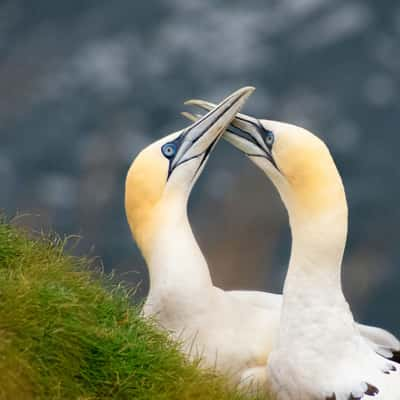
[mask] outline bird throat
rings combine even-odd
[[[174,290],[190,290],[212,285],[211,279],[207,264],[194,236],[188,219],[185,199],[172,198],[159,204],[148,217],[143,224],[134,228],[133,233],[147,264],[150,277],[150,287],[174,288]]]

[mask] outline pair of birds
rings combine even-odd
[[[205,115],[183,113],[194,122],[191,126],[160,139],[143,150],[134,161],[127,174],[125,204],[128,221],[133,235],[147,263],[150,277],[150,291],[144,307],[144,315],[154,316],[159,324],[182,342],[184,352],[193,357],[200,356],[204,365],[215,367],[242,385],[262,386],[280,400],[351,400],[372,398],[390,400],[400,399],[400,342],[385,330],[356,323],[342,292],[340,273],[347,232],[347,204],[342,181],[327,147],[321,140],[307,130],[286,123],[257,119],[238,112],[255,88],[245,87],[233,93],[217,105],[199,100],[188,101],[206,111]],[[213,286],[207,263],[192,232],[187,215],[187,204],[191,190],[202,171],[214,147],[222,136],[246,155],[272,180],[288,211],[292,237],[290,262],[282,296],[258,291],[226,291]]]

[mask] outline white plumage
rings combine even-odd
[[[272,392],[280,400],[342,400],[369,399],[400,400],[400,365],[393,361],[399,357],[399,343],[393,335],[381,329],[357,325],[342,292],[341,283],[341,263],[347,235],[347,203],[341,179],[329,151],[323,142],[306,130],[292,125],[266,120],[259,120],[239,113],[226,132],[225,138],[242,151],[265,172],[277,188],[288,211],[292,237],[292,246],[288,273],[286,277],[278,339],[270,355],[267,370]],[[188,102],[208,110],[214,108],[213,104],[198,100]],[[199,117],[185,113],[191,120]]]
[[[182,341],[184,351],[192,357],[200,356],[204,365],[215,368],[228,374],[234,382],[264,384],[266,379],[266,362],[278,332],[279,312],[280,307],[275,301],[265,302],[263,297],[241,292],[226,292],[213,286],[206,261],[193,235],[187,216],[187,203],[190,192],[216,142],[251,92],[252,88],[245,88],[233,94],[198,122],[180,132],[172,134],[152,144],[140,153],[129,170],[126,182],[126,213],[134,237],[146,261],[150,276],[150,291],[144,306],[144,315],[152,317],[176,338]]]

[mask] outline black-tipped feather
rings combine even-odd
[[[392,361],[400,364],[400,351],[393,351],[392,349],[392,354],[393,354],[391,358],[388,359]]]

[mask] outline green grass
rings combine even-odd
[[[225,378],[209,371],[199,369],[195,363],[187,361],[180,352],[178,345],[140,316],[139,307],[133,306],[128,292],[123,286],[114,284],[103,275],[90,270],[90,261],[68,255],[64,250],[65,242],[49,237],[34,238],[2,220],[0,228],[0,400],[23,399],[130,399],[146,400],[187,399],[235,399],[240,400],[251,399],[229,387]]]

